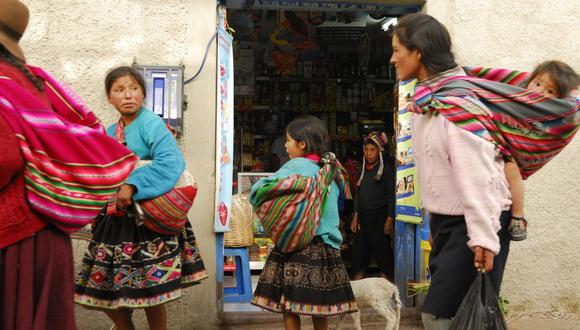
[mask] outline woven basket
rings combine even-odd
[[[252,227],[253,211],[246,194],[235,194],[232,198],[232,204],[230,226],[231,231],[224,234],[224,247],[241,247],[252,246],[254,237]]]

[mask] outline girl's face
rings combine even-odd
[[[124,119],[131,119],[135,117],[143,104],[144,98],[144,94],[139,84],[132,75],[128,75],[119,78],[114,81],[109,92],[109,102],[114,106]]]
[[[400,43],[398,37],[394,33],[392,40],[392,44],[393,52],[390,61],[395,67],[400,80],[402,81],[417,78],[421,80],[427,78],[422,76],[425,70],[421,61],[421,53],[417,50],[411,50]]]
[[[370,165],[375,164],[379,159],[379,149],[375,144],[371,143],[368,143],[364,145],[363,153],[364,151],[365,162]]]
[[[549,74],[544,73],[538,75],[532,80],[529,83],[527,88],[533,91],[541,93],[546,96],[550,97],[554,97],[559,98],[558,90],[555,82]]]
[[[285,147],[286,151],[288,154],[290,159],[296,158],[299,157],[303,157],[306,153],[306,144],[302,141],[298,141],[294,139],[287,133],[286,134],[286,140]]]

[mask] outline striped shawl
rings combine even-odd
[[[465,69],[469,76],[455,76],[444,79],[435,86],[418,86],[413,97],[411,111],[422,114],[433,113],[440,113],[453,123],[493,143],[507,159],[516,161],[523,178],[527,178],[542,167],[555,156],[571,141],[579,126],[578,101],[555,99],[520,87],[530,76],[525,72],[477,67]]]
[[[39,68],[30,67],[31,71],[45,81],[45,92],[52,106],[49,108],[25,89],[8,77],[0,76],[0,113],[16,135],[25,163],[24,175],[25,179],[27,199],[32,208],[41,214],[63,231],[70,232],[78,230],[93,220],[110,199],[115,196],[119,187],[130,174],[137,160],[136,156],[129,150],[106,135],[104,129],[95,116],[73,91],[59,83],[47,73]]]
[[[328,152],[321,160],[321,168],[315,176],[308,176],[294,175],[284,178],[267,179],[265,183],[250,195],[250,201],[267,234],[271,237],[281,251],[287,253],[301,249],[308,245],[313,238],[320,222],[324,208],[326,204],[332,182],[336,180],[345,198],[351,199],[348,179],[348,175],[334,154]]]

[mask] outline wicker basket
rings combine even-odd
[[[235,194],[232,198],[232,204],[230,226],[231,231],[224,234],[224,247],[241,247],[252,246],[254,237],[252,226],[253,211],[246,194]]]

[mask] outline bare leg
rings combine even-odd
[[[312,319],[314,330],[328,330],[328,318],[326,317],[318,317],[312,316]]]
[[[145,308],[145,310],[150,330],[167,330],[167,317],[164,305],[160,305],[153,307]]]
[[[284,326],[286,330],[299,330],[300,328],[300,319],[299,315],[288,313],[284,313],[283,316],[284,322]]]
[[[114,322],[117,329],[120,330],[135,330],[134,326],[131,319],[132,314],[129,309],[118,309],[114,310],[105,310],[105,312],[110,319]]]

